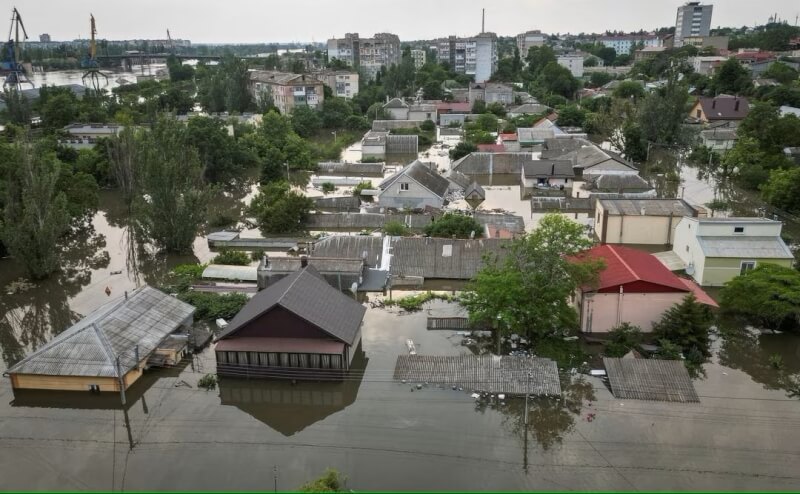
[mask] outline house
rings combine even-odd
[[[418,137],[416,134],[410,135],[393,135],[387,131],[378,131],[370,130],[364,136],[361,142],[363,158],[384,158],[388,154],[398,153],[401,154],[417,154],[418,150]]]
[[[546,114],[550,111],[550,107],[541,104],[535,103],[527,103],[511,108],[506,115],[510,118],[515,118],[519,116],[526,115],[535,115]]]
[[[516,237],[525,233],[524,219],[519,216],[503,213],[499,214],[495,213],[479,212],[475,212],[474,217],[477,222],[484,226],[484,236],[488,239],[511,239]]]
[[[715,151],[727,151],[733,147],[738,139],[736,128],[720,127],[716,127],[716,128],[704,130],[700,132],[702,145]]]
[[[363,258],[332,258],[315,256],[310,259],[304,256],[299,257],[270,257],[265,254],[260,262],[256,271],[258,288],[260,290],[264,289],[308,265],[312,266],[323,279],[336,289],[342,291],[352,290],[355,285],[356,289],[362,282],[366,265]]]
[[[552,121],[546,118],[542,118],[531,127],[521,127],[517,128],[517,134],[520,147],[529,147],[542,144],[547,140],[559,136],[565,136],[568,134],[560,128]]]
[[[643,332],[652,332],[654,322],[659,321],[663,313],[693,292],[699,301],[712,306],[717,305],[700,287],[690,280],[681,278],[670,271],[655,257],[649,253],[628,247],[616,245],[599,245],[577,256],[582,259],[602,260],[605,266],[600,273],[596,284],[586,285],[578,290],[574,302],[579,315],[581,331],[587,333],[605,333],[624,322],[639,326]]]
[[[503,144],[477,144],[478,152],[491,152],[489,153],[498,152],[503,152],[508,151]]]
[[[705,211],[690,205],[682,199],[629,199],[600,199],[596,201],[594,214],[595,224],[595,236],[601,243],[622,244],[629,244],[672,245],[677,225],[684,216],[696,217],[701,215],[705,215]]]
[[[740,121],[744,119],[749,112],[749,103],[747,99],[742,97],[726,95],[721,95],[714,97],[699,97],[689,113],[689,118],[704,123],[724,121]]]
[[[506,105],[514,104],[513,88],[507,85],[498,83],[470,83],[468,100],[472,105],[477,100],[481,100],[485,101],[487,105],[496,102]]]
[[[154,288],[145,285],[101,306],[11,367],[3,374],[10,377],[13,389],[38,389],[68,391],[119,391],[130,388],[150,365],[175,365],[181,358],[189,340],[186,335],[175,335],[176,330],[184,332],[191,328],[195,308]]]
[[[631,35],[603,36],[599,37],[596,41],[607,47],[613,48],[617,54],[630,54],[637,45],[641,45],[645,47],[657,46],[661,46],[661,40],[657,35],[651,34],[643,35]]]
[[[379,184],[378,201],[381,207],[395,208],[422,209],[429,207],[441,209],[444,204],[449,185],[449,181],[438,173],[433,167],[416,160]]]
[[[572,163],[569,161],[545,160],[537,160],[522,164],[521,177],[521,185],[525,188],[529,189],[536,188],[548,188],[552,187],[564,189],[571,186],[574,174]]]
[[[584,56],[579,53],[573,53],[569,54],[557,55],[557,64],[569,70],[573,77],[582,77],[584,73]]]
[[[256,294],[231,321],[215,341],[217,372],[221,376],[244,377],[305,378],[318,379],[342,378],[350,366],[361,340],[361,324],[366,309],[351,297],[330,286],[312,266],[306,266]]]
[[[520,147],[517,132],[513,132],[511,133],[500,133],[498,137],[500,142],[505,148],[505,151],[516,152],[520,151]]]
[[[421,121],[430,120],[435,122],[437,119],[437,106],[434,104],[416,104],[408,106],[408,119],[411,120]]]
[[[108,138],[116,135],[124,129],[124,126],[113,124],[87,124],[76,123],[65,126],[62,130],[66,135],[66,138],[59,140],[60,144],[77,149],[94,146],[100,138]]]
[[[760,263],[770,263],[788,267],[792,266],[795,257],[780,236],[783,223],[763,218],[708,218],[686,217],[679,220],[675,233],[673,251],[683,261],[687,272],[702,286],[720,286],[735,277],[755,267]]]
[[[603,174],[599,175],[588,175],[580,188],[588,192],[588,196],[597,198],[607,196],[629,198],[639,198],[656,197],[656,191],[645,179],[638,175],[632,174]]]
[[[383,107],[390,119],[397,120],[409,120],[409,106],[402,98],[393,98],[386,103]]]
[[[396,286],[403,284],[421,283],[427,279],[458,280],[471,280],[484,265],[486,253],[503,257],[507,251],[508,240],[499,239],[460,239],[421,237],[400,237],[392,244],[391,273],[391,283]]]
[[[572,159],[576,177],[587,178],[594,175],[638,175],[638,169],[618,154],[608,150],[603,150],[592,144],[565,153],[559,156],[549,156],[555,159]],[[548,156],[552,154],[557,153],[548,153]]]
[[[695,72],[702,75],[711,76],[715,73],[719,66],[729,58],[722,56],[697,56],[695,57],[690,57],[689,61],[692,65]]]
[[[662,46],[649,46],[638,50],[634,51],[634,61],[637,62],[643,61],[654,57],[666,51],[668,47]]]
[[[255,70],[249,72],[248,89],[252,98],[258,103],[269,101],[278,109],[281,114],[287,115],[291,113],[295,107],[304,106],[315,109],[321,106],[324,100],[323,82],[313,76],[305,74],[297,74],[274,71]]]

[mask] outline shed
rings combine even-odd
[[[612,392],[615,398],[677,402],[696,402],[700,401],[687,370],[682,361],[678,360],[604,358],[603,358]]]
[[[705,214],[705,210],[692,206],[682,199],[626,198],[607,199],[601,198],[595,203],[595,236],[602,243],[669,245],[673,243],[676,228],[679,221],[685,216],[697,217]]]
[[[154,354],[164,352],[177,357],[171,335],[178,330],[186,330],[191,326],[195,308],[154,288],[146,285],[103,305],[14,365],[4,373],[10,377],[13,389],[40,389],[70,391],[90,390],[95,391],[118,391],[122,388],[127,389],[139,378],[147,367],[147,361]]]
[[[306,266],[258,293],[246,304],[217,338],[215,349],[218,375],[240,377],[248,376],[298,379],[307,378],[343,378],[349,368],[361,339],[361,324],[366,309],[352,298],[330,286],[313,266]]]

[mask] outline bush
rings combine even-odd
[[[222,294],[207,292],[189,291],[178,294],[179,299],[195,307],[195,320],[202,320],[213,321],[219,318],[229,320],[233,318],[249,300],[245,294],[236,293]]]
[[[208,391],[216,388],[218,381],[218,377],[214,374],[207,374],[200,378],[197,384],[198,388],[202,388]]]
[[[372,189],[372,183],[368,181],[363,181],[356,185],[353,190],[353,196],[358,197],[367,202],[372,202],[373,198],[372,196],[361,196],[361,192],[366,189]]]
[[[179,293],[188,290],[190,286],[202,278],[202,274],[206,266],[205,264],[181,264],[172,269],[166,278],[164,283],[159,287],[164,291],[168,293]]]
[[[610,357],[621,357],[628,353],[631,349],[636,349],[641,341],[642,337],[641,328],[624,321],[622,324],[612,329],[609,333],[609,342],[606,346],[605,354]]]
[[[734,278],[725,285],[720,294],[720,308],[724,313],[738,317],[750,324],[759,327],[788,331],[800,329],[800,272],[792,268],[767,263],[758,265],[755,269]]]
[[[251,260],[247,253],[240,251],[233,251],[225,249],[222,249],[218,255],[213,259],[213,263],[217,264],[232,265],[240,265],[245,266],[250,264]]]
[[[428,292],[415,295],[409,296],[398,299],[385,301],[385,306],[398,306],[404,310],[411,312],[420,310],[425,303],[434,300],[455,301],[456,299],[446,294],[438,294],[430,292]]]
[[[406,225],[399,221],[388,221],[384,226],[384,233],[389,236],[405,236],[409,234],[409,230]]]
[[[265,252],[264,250],[256,250],[251,252],[250,256],[253,261],[261,261]]]
[[[325,182],[321,184],[321,189],[324,194],[326,194],[334,192],[336,188],[334,184],[330,182]]]
[[[426,131],[430,132],[436,130],[436,124],[431,120],[425,120],[421,125],[420,123],[420,128],[422,131]]]
[[[426,226],[424,230],[425,234],[434,237],[444,237],[469,238],[474,233],[475,238],[482,237],[483,228],[475,219],[469,216],[448,213]]]

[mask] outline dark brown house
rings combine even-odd
[[[362,305],[328,284],[313,266],[306,266],[256,294],[234,318],[216,340],[217,373],[224,376],[243,377],[323,378],[336,376],[349,369],[361,339],[361,324],[366,309]]]

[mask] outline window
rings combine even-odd
[[[735,226],[734,229],[733,233],[736,234],[743,234],[744,232],[744,227],[742,226]]]
[[[748,271],[753,270],[756,266],[756,262],[754,261],[742,261],[741,263],[740,274],[744,274]]]
[[[689,247],[687,244],[685,247],[686,252],[689,252]]]
[[[699,108],[697,111],[696,109],[696,118],[701,118],[702,112]]]
[[[400,191],[409,191],[409,183],[401,183],[400,186]]]

